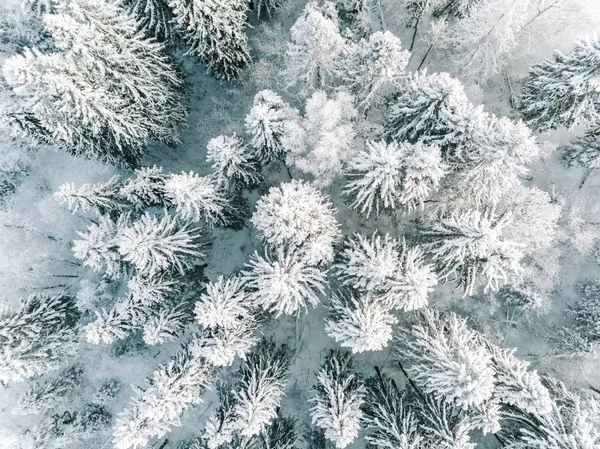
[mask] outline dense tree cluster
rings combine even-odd
[[[513,93],[515,80],[504,72],[526,36],[561,3],[508,0],[407,0],[390,15],[390,2],[362,0],[317,1],[243,0],[27,0],[7,19],[0,4],[1,130],[10,134],[1,146],[0,171],[16,177],[0,185],[0,298],[0,380],[7,403],[0,414],[11,413],[15,428],[0,430],[0,446],[12,449],[94,448],[275,449],[368,447],[382,449],[473,449],[498,444],[507,449],[590,449],[600,446],[600,401],[597,388],[576,388],[577,370],[562,384],[560,359],[592,358],[600,341],[600,284],[593,278],[568,289],[573,272],[561,273],[559,263],[574,256],[571,229],[583,224],[560,214],[575,202],[550,162],[553,146],[544,134],[562,127],[582,134],[560,146],[563,163],[594,169],[600,160],[600,46],[596,37],[580,40],[572,51],[533,65],[518,96]],[[520,120],[507,115],[505,105],[488,97],[507,97]],[[408,25],[409,43],[399,40],[397,24]],[[198,122],[179,135],[190,110]],[[66,149],[54,161],[40,150]],[[553,317],[540,318],[557,296]],[[217,105],[212,117],[206,112],[211,95]],[[268,66],[272,84],[259,80]],[[29,179],[18,173],[27,159]],[[584,238],[598,242],[596,229]],[[28,148],[24,159],[17,146]]]

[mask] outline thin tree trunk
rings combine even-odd
[[[581,189],[584,185],[592,173],[593,169],[589,168],[590,169],[587,169],[585,174],[579,186],[579,189]]]
[[[400,361],[397,361],[398,365],[403,374],[406,378],[412,387],[423,401],[425,401],[425,397],[421,390],[417,387],[413,380],[411,379],[406,371]]]
[[[385,31],[386,29],[384,18],[384,16],[381,4],[381,0],[377,0],[377,4],[378,8],[380,21],[381,25],[382,31]]]
[[[409,50],[411,53],[413,50],[413,49],[415,42],[419,24],[421,19],[421,17],[418,17],[415,23],[413,33]]]
[[[417,71],[421,69],[426,60],[426,59],[428,56],[433,47],[433,44],[430,44],[430,45],[424,56],[421,61],[417,69]]]

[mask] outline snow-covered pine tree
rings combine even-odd
[[[265,13],[270,19],[280,8],[283,0],[253,0],[254,9],[256,10],[257,14],[257,19],[261,20],[260,19],[261,13],[264,17]]]
[[[219,79],[230,80],[237,77],[241,72],[251,62],[250,51],[245,31],[246,25],[246,12],[248,5],[247,0],[229,0],[225,2],[218,0],[169,0],[169,4],[173,11],[175,24],[182,32],[189,46],[188,54],[199,56],[206,64],[208,72]]]
[[[272,422],[267,429],[260,434],[256,443],[256,449],[295,449],[298,439],[296,432],[296,419],[291,417],[277,416]]]
[[[486,203],[499,202],[505,194],[521,184],[519,177],[527,174],[527,166],[540,157],[541,149],[527,126],[522,121],[514,122],[508,118],[486,113],[481,107],[472,109],[467,116],[468,124],[463,136],[463,144],[447,149],[443,158],[454,170],[447,182],[449,189],[446,195],[465,199],[469,203],[479,206]],[[456,203],[457,199],[450,199],[450,203]]]
[[[434,6],[432,15],[437,18],[442,17],[453,17],[457,19],[460,19],[467,16],[470,12],[474,5],[475,5],[481,0],[445,0]]]
[[[260,338],[256,335],[257,321],[254,317],[250,317],[234,326],[229,328],[220,326],[209,328],[202,332],[198,339],[199,341],[196,347],[195,352],[203,357],[210,363],[215,366],[229,366],[234,362],[236,357],[245,360],[248,353],[258,342]]]
[[[580,338],[584,339],[590,344],[596,345],[600,340],[600,326],[597,325],[600,321],[600,282],[591,280],[586,280],[576,285],[576,292],[579,294],[580,298],[566,310],[568,316],[574,322],[571,330],[565,332],[572,335],[578,334]]]
[[[347,240],[339,262],[335,266],[336,273],[342,284],[351,288],[368,292],[391,308],[409,311],[417,309],[426,305],[428,296],[437,282],[431,266],[424,263],[421,251],[417,248],[409,249],[404,241],[401,245],[387,234],[383,238],[375,232],[369,239],[359,233]]]
[[[427,308],[420,312],[418,321],[410,327],[400,329],[395,340],[395,354],[400,363],[409,362],[406,371],[424,393],[431,394],[438,400],[448,401],[464,409],[480,406],[492,398],[494,390],[494,373],[491,356],[477,334],[468,327],[465,320],[452,313],[442,316],[436,310]]]
[[[122,200],[120,197],[120,192],[123,187],[120,176],[116,175],[104,183],[91,184],[87,183],[78,188],[72,183],[67,183],[60,186],[58,191],[54,193],[54,197],[61,203],[66,203],[69,210],[75,213],[79,211],[86,212],[94,210],[100,215],[107,214],[113,211],[117,211],[123,207]]]
[[[483,82],[488,78],[502,70],[521,42],[519,38],[527,27],[528,21],[532,20],[539,11],[535,2],[528,0],[478,0],[471,7],[468,15],[459,20],[449,28],[445,36],[445,42],[452,54],[452,62],[456,71],[461,73],[462,77],[471,80],[479,80]]]
[[[83,408],[76,410],[70,410],[63,413],[57,413],[48,417],[40,424],[32,428],[29,433],[33,440],[33,445],[29,447],[44,449],[59,449],[83,442],[91,448],[100,443],[99,438],[102,431],[108,427],[112,419],[112,415],[103,405],[93,404],[86,404]]]
[[[590,169],[595,169],[600,167],[600,127],[594,127],[586,132],[584,135],[566,144],[561,149],[562,155],[562,160],[569,166],[581,166]]]
[[[424,434],[426,447],[433,447],[441,449],[476,449],[476,444],[472,442],[471,438],[469,434],[477,427],[468,410],[458,409],[449,401],[443,399],[439,399],[431,395],[426,395],[424,400],[419,401],[418,414],[422,433]]]
[[[353,353],[359,353],[367,351],[377,351],[386,347],[393,334],[392,325],[398,321],[390,312],[390,306],[385,302],[370,294],[357,294],[351,291],[344,291],[332,295],[329,314],[325,322],[326,333],[343,347],[350,348]]]
[[[501,285],[518,278],[522,271],[520,262],[522,257],[522,245],[505,237],[502,232],[510,223],[512,216],[508,211],[498,216],[493,208],[488,208],[482,212],[478,210],[451,213],[426,226],[421,230],[423,238],[427,240],[425,247],[436,261],[439,277],[455,279],[464,290],[465,296],[473,294],[478,285],[483,285],[484,291],[497,290]]]
[[[582,123],[597,122],[600,118],[600,39],[594,38],[579,41],[571,52],[564,54],[559,51],[555,51],[553,61],[546,60],[531,67],[527,80],[520,96],[518,108],[523,120],[531,127],[540,131],[552,129],[564,126],[570,129]]]
[[[169,199],[166,194],[165,183],[168,175],[164,174],[162,167],[142,167],[135,170],[135,176],[126,180],[119,193],[121,197],[136,208],[141,208],[153,206],[162,206],[167,207],[171,205]]]
[[[600,400],[597,393],[587,389],[567,389],[563,383],[553,378],[545,378],[545,382],[550,392],[552,400],[552,413],[533,413],[533,420],[531,415],[521,416],[521,420],[516,420],[520,427],[516,435],[512,435],[506,447],[510,449],[540,449],[555,448],[584,449],[598,446],[600,442],[600,423],[598,419],[600,411]]]
[[[382,236],[374,233],[370,239],[358,233],[351,238],[346,239],[343,251],[340,255],[340,262],[333,266],[337,276],[343,285],[362,290],[375,291],[383,289],[386,281],[394,276],[397,272],[400,256],[396,240],[391,238],[389,234]]]
[[[116,240],[118,251],[124,261],[134,266],[138,273],[151,275],[166,270],[179,271],[182,275],[188,267],[193,265],[195,260],[206,255],[206,238],[201,229],[191,227],[187,224],[182,224],[170,215],[166,215],[160,219],[147,212],[130,226],[121,229]]]
[[[330,263],[333,259],[334,253],[333,246],[338,240],[340,235],[333,205],[324,194],[310,184],[302,181],[294,180],[288,183],[283,183],[278,187],[270,188],[268,194],[260,198],[256,205],[256,210],[252,216],[251,221],[259,232],[260,236],[274,248],[282,247],[299,250],[305,257],[308,264]]]
[[[278,318],[281,314],[292,315],[298,314],[303,308],[307,313],[309,306],[316,307],[320,302],[319,295],[324,296],[327,284],[325,272],[319,268],[307,263],[302,254],[295,250],[287,250],[281,247],[273,251],[267,247],[263,258],[256,251],[246,265],[247,270],[242,273],[246,288],[250,290],[248,297],[252,304],[267,311],[275,312]]]
[[[373,0],[337,0],[335,4],[340,21],[342,30],[344,25],[348,25],[354,36],[363,37],[368,36],[372,31],[372,14]]]
[[[344,195],[352,198],[351,206],[363,213],[368,217],[374,209],[377,216],[385,210],[393,210],[399,207],[411,212],[422,206],[425,199],[440,186],[441,181],[447,172],[447,166],[442,162],[439,147],[435,145],[428,145],[418,142],[414,144],[406,142],[398,144],[394,139],[388,145],[383,141],[367,141],[365,150],[358,153],[350,161],[346,170],[348,181],[343,191]]]
[[[133,18],[122,12],[118,6],[97,0],[78,0],[60,3],[56,14],[44,14],[44,22],[62,53],[43,54],[36,50],[27,50],[21,55],[13,56],[6,61],[3,68],[4,77],[22,101],[22,106],[40,137],[52,141],[74,153],[96,158],[113,163],[137,164],[144,153],[148,140],[157,140],[170,144],[177,142],[177,128],[187,115],[187,104],[183,79],[173,67],[161,44],[144,37]]]
[[[219,399],[219,406],[208,418],[203,430],[202,439],[205,444],[201,449],[216,449],[227,444],[230,448],[236,433],[235,423],[236,419],[235,411],[236,397],[231,385],[225,382],[219,382],[216,386]]]
[[[168,4],[168,0],[118,0],[117,4],[121,6],[136,18],[139,27],[147,36],[156,38],[160,42],[164,42],[171,45],[175,43],[176,37],[176,33],[172,26],[173,14]]]
[[[324,91],[317,91],[307,100],[305,116],[302,120],[294,122],[288,122],[287,131],[283,139],[283,145],[287,154],[286,163],[296,166],[300,170],[313,176],[315,185],[328,186],[341,172],[354,153],[354,140],[355,136],[354,121],[357,115],[352,96],[344,91],[340,91],[332,98],[328,98]]]
[[[284,391],[289,362],[286,346],[277,346],[273,340],[263,339],[247,357],[240,369],[240,375],[239,385],[236,392],[235,419],[234,428],[244,437],[248,438],[263,432],[268,425],[277,417],[277,413]]]
[[[75,364],[61,372],[55,377],[41,384],[37,382],[33,382],[25,393],[19,400],[17,405],[12,411],[13,414],[25,415],[30,414],[40,414],[48,412],[57,406],[67,402],[71,393],[83,383],[83,370],[80,365]]]
[[[209,227],[227,225],[227,216],[228,202],[225,196],[224,190],[215,183],[215,181],[208,176],[201,176],[193,172],[187,173],[183,172],[180,174],[171,174],[166,181],[164,186],[167,196],[176,208],[176,212],[185,220],[196,222],[204,220]]]
[[[207,161],[212,163],[212,165],[218,185],[229,187],[229,186],[236,187],[237,184],[242,187],[250,188],[255,187],[260,183],[262,179],[258,162],[247,150],[242,140],[234,134],[233,136],[219,136],[210,140],[207,145]]]
[[[330,87],[336,77],[336,70],[343,56],[347,51],[347,45],[339,30],[339,26],[336,20],[328,15],[323,13],[315,2],[309,2],[290,30],[291,40],[288,44],[285,59],[285,66],[284,75],[288,83],[288,88],[295,87],[301,97],[306,97],[317,90]],[[329,2],[325,2],[323,8],[335,11],[335,7]]]
[[[182,305],[171,307],[165,307],[158,310],[146,320],[143,326],[143,338],[145,343],[149,345],[159,345],[177,338],[183,331],[188,321],[188,316]]]
[[[405,75],[405,71],[410,54],[402,48],[400,40],[389,31],[379,31],[370,35],[368,39],[363,39],[351,50],[347,60],[340,69],[342,79],[344,83],[355,97],[358,108],[362,111],[368,111],[371,107],[380,105],[383,101],[397,91]]]
[[[73,240],[73,253],[76,258],[84,261],[83,265],[91,268],[96,271],[104,271],[108,277],[117,278],[121,276],[123,271],[122,261],[117,248],[116,240],[121,230],[129,224],[130,218],[129,214],[122,214],[117,222],[113,221],[107,216],[100,216],[97,224],[93,223],[89,226],[87,233],[78,232],[80,239]]]
[[[212,375],[210,365],[202,358],[193,354],[192,345],[188,344],[183,346],[172,358],[167,364],[159,367],[148,381],[148,386],[145,390],[137,389],[130,408],[123,411],[117,419],[115,424],[113,441],[115,449],[142,448],[146,446],[152,438],[160,438],[170,431],[171,427],[181,425],[181,416],[187,408],[202,402],[201,395],[212,382]]]
[[[543,415],[551,412],[553,404],[548,390],[543,384],[539,376],[535,370],[528,370],[529,363],[519,360],[514,354],[516,349],[509,349],[501,348],[486,341],[490,353],[495,376],[494,396],[498,397],[502,403],[515,407],[525,413],[531,413]]]
[[[147,313],[141,314],[141,310],[131,297],[119,298],[109,312],[104,309],[99,310],[95,310],[96,319],[84,326],[83,330],[87,341],[93,344],[109,344],[113,343],[117,340],[124,339],[131,332],[138,327],[142,325],[147,317]]]
[[[439,144],[444,158],[448,148],[458,146],[462,141],[462,136],[467,125],[466,117],[472,107],[460,82],[446,73],[427,74],[425,70],[407,76],[401,90],[396,97],[389,102],[388,113],[388,124],[386,130],[387,137],[401,142],[408,141],[413,143],[421,141],[427,144],[435,143]]]
[[[348,351],[332,350],[325,360],[317,377],[318,381],[313,388],[316,394],[310,400],[314,405],[311,409],[312,423],[324,430],[325,437],[334,442],[337,448],[342,449],[351,444],[358,435],[362,413],[361,407],[364,401],[365,389],[363,383],[354,370],[354,360]]]
[[[250,137],[250,144],[256,157],[263,165],[278,160],[283,160],[285,156],[285,150],[282,144],[282,139],[286,132],[286,122],[293,120],[298,117],[298,112],[292,108],[277,94],[269,90],[262,90],[255,95],[253,102],[253,106],[245,118],[245,126],[246,132]]]
[[[21,381],[56,369],[70,356],[75,353],[77,337],[75,329],[79,318],[79,313],[76,307],[74,298],[65,294],[61,294],[54,296],[35,294],[22,301],[18,308],[14,310],[4,307],[0,311],[0,382]]]
[[[245,282],[243,278],[239,276],[233,276],[226,278],[221,276],[214,282],[207,284],[205,293],[201,295],[199,301],[196,303],[195,310],[196,317],[201,325],[207,328],[213,328],[222,327],[227,329],[231,329],[236,327],[246,320],[250,319],[251,315],[247,293],[244,291]]]
[[[366,383],[367,391],[362,409],[364,414],[362,421],[367,432],[365,439],[371,446],[383,449],[419,449],[423,447],[424,439],[419,428],[419,423],[415,414],[411,409],[404,393],[400,392],[395,382],[389,377],[380,375],[379,370],[377,378],[372,378]]]

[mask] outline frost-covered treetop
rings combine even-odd
[[[255,95],[252,108],[245,118],[245,126],[247,134],[251,137],[250,144],[254,151],[257,158],[265,163],[284,158],[285,151],[282,145],[282,138],[286,130],[286,122],[292,119],[297,115],[297,111],[293,110],[288,104],[283,101],[281,97],[272,91],[268,90],[262,90]]]
[[[256,206],[256,211],[250,219],[259,232],[261,237],[274,247],[282,247],[299,248],[310,263],[327,263],[333,260],[333,245],[339,238],[340,234],[335,216],[335,210],[332,204],[325,195],[309,183],[295,180],[276,187],[272,187],[266,195],[259,199]]]
[[[330,85],[335,76],[336,69],[341,55],[346,51],[347,44],[339,31],[339,24],[329,15],[324,14],[315,2],[309,2],[301,15],[290,29],[291,40],[288,44],[285,60],[286,66],[284,73],[288,81],[288,87],[299,86],[300,93],[305,96],[317,89]],[[328,9],[335,11],[335,7],[330,2],[326,2],[322,10]]]
[[[405,70],[410,56],[409,52],[403,49],[400,41],[395,35],[388,31],[379,31],[370,35],[368,39],[362,39],[351,51],[347,62],[340,70],[342,77],[356,97],[358,107],[362,110],[366,110],[373,106],[380,104],[386,96],[393,94],[400,86],[405,74]]]
[[[169,177],[165,183],[165,190],[168,196],[176,206],[176,211],[184,220],[199,221],[204,218],[209,226],[222,225],[226,223],[225,212],[227,202],[223,195],[223,193],[212,179],[207,176],[201,176],[194,172],[184,173],[179,174],[174,174]]]

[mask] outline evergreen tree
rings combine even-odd
[[[408,141],[414,143],[418,141],[428,144],[435,143],[439,144],[444,158],[447,150],[462,143],[464,130],[468,122],[466,117],[472,107],[461,83],[446,73],[428,74],[424,71],[408,75],[401,91],[390,103],[388,109],[388,118],[387,137],[392,138],[400,142]]]
[[[64,294],[53,296],[36,294],[24,299],[16,310],[6,308],[0,309],[0,382],[21,381],[57,369],[65,360],[75,352],[77,338],[75,330],[79,317],[74,298]]]
[[[336,94],[334,98],[328,99],[324,91],[317,91],[307,100],[305,117],[301,120],[296,122],[289,122],[287,127],[288,131],[283,140],[283,144],[287,154],[286,163],[294,165],[303,172],[313,175],[315,184],[322,187],[329,185],[342,171],[349,159],[353,156],[355,132],[353,123],[357,114],[351,95],[343,91]]]
[[[525,85],[521,94],[518,108],[524,121],[534,129],[542,131],[564,126],[569,129],[586,122],[597,122],[600,118],[600,40],[596,38],[579,41],[573,50],[567,54],[555,51],[553,61],[544,61],[535,65],[531,68]]]
[[[144,337],[144,342],[149,345],[165,344],[165,342],[173,340],[179,336],[184,329],[187,323],[187,315],[182,307],[175,307],[163,308],[159,310],[145,322],[143,326]]]
[[[4,63],[3,74],[22,102],[22,110],[13,119],[28,122],[36,137],[51,141],[74,153],[97,158],[113,163],[136,164],[144,153],[146,143],[150,140],[158,140],[170,144],[177,142],[177,127],[185,118],[187,111],[183,79],[174,69],[161,44],[146,38],[136,30],[136,23],[133,18],[122,14],[118,6],[95,0],[79,0],[60,4],[57,13],[44,15],[45,24],[62,53],[43,54],[36,50],[26,50],[23,55],[13,56]]]
[[[245,360],[248,353],[257,343],[260,339],[256,336],[257,322],[252,316],[244,321],[232,327],[225,327],[221,326],[209,328],[203,332],[196,353],[205,358],[210,363],[215,366],[230,366],[234,361],[236,357]]]
[[[435,145],[425,145],[419,142],[414,144],[406,143],[397,144],[393,139],[391,143],[367,141],[366,150],[358,153],[348,164],[347,173],[348,180],[343,193],[353,199],[351,203],[352,207],[365,214],[367,219],[374,208],[377,216],[384,210],[393,210],[400,206],[410,212],[422,207],[425,199],[438,188],[447,170],[447,166],[442,162],[439,148]]]
[[[33,382],[25,393],[19,400],[17,406],[13,409],[12,413],[21,415],[32,414],[40,414],[45,413],[67,402],[71,393],[82,384],[84,372],[80,365],[75,364],[60,373],[54,378],[47,381],[43,384],[37,382]]]
[[[405,75],[405,71],[410,54],[402,48],[400,40],[389,31],[379,31],[370,35],[368,39],[363,39],[351,50],[347,60],[340,70],[345,84],[354,95],[359,109],[367,112],[371,107],[380,105],[385,99],[393,94],[398,90]]]
[[[482,212],[475,210],[453,213],[443,217],[422,230],[422,236],[430,241],[426,245],[432,256],[436,258],[439,274],[443,278],[453,277],[464,290],[466,295],[473,294],[477,285],[482,284],[485,290],[496,290],[502,285],[519,276],[523,270],[520,264],[522,256],[522,245],[505,237],[503,231],[511,221],[512,215],[508,212],[498,216],[492,208]]]
[[[514,54],[522,40],[520,38],[532,21],[539,17],[538,5],[528,0],[477,0],[470,9],[468,15],[457,21],[448,31],[444,37],[445,42],[453,56],[452,61],[455,70],[460,73],[462,78],[466,78],[472,81],[478,80],[484,82],[491,76],[498,73],[506,66],[507,62]]]
[[[33,447],[43,449],[61,449],[70,445],[84,441],[92,446],[94,445],[93,439],[97,438],[99,433],[104,430],[110,423],[112,416],[104,406],[96,404],[87,404],[83,409],[54,414],[48,417],[39,425],[34,427],[30,432],[33,439]]]
[[[522,122],[515,122],[505,117],[499,117],[485,112],[480,108],[474,108],[467,116],[468,124],[463,136],[463,144],[447,149],[444,159],[454,170],[447,183],[451,190],[450,196],[455,195],[477,205],[500,201],[504,195],[521,184],[519,177],[527,174],[527,165],[531,164],[540,156],[541,150],[528,127]]]
[[[381,376],[378,371],[378,379],[371,379],[367,386],[367,392],[363,406],[364,415],[362,420],[368,433],[365,437],[370,446],[385,449],[419,449],[423,447],[424,439],[419,428],[419,423],[415,414],[408,405],[405,394],[401,393],[393,380],[388,377]]]
[[[234,428],[239,431],[242,436],[248,438],[263,432],[267,426],[271,424],[276,417],[284,391],[289,363],[286,346],[278,346],[271,340],[263,339],[247,357],[240,370],[240,377],[239,386],[236,392],[235,419]]]
[[[515,349],[504,349],[488,343],[487,346],[490,353],[495,373],[496,382],[494,393],[502,403],[512,406],[526,413],[535,413],[543,415],[551,412],[553,406],[548,390],[542,383],[540,378],[535,370],[531,371],[527,370],[529,363],[521,361],[514,355]]]
[[[367,292],[386,304],[391,308],[403,309],[408,311],[417,309],[426,305],[428,295],[432,290],[437,281],[431,267],[423,262],[422,253],[418,248],[409,249],[404,242],[401,246],[387,234],[383,238],[375,233],[369,240],[359,233],[346,241],[345,249],[340,258],[340,263],[335,265],[336,272],[343,285]]]
[[[208,226],[212,227],[216,225],[224,227],[227,223],[227,212],[228,204],[223,189],[216,184],[210,177],[204,176],[204,177],[192,172],[188,174],[183,172],[180,174],[171,174],[166,181],[164,187],[168,197],[176,208],[176,212],[180,215],[182,219],[196,222],[202,220],[206,222]]]
[[[129,223],[129,214],[122,214],[117,223],[106,216],[99,217],[98,224],[93,223],[88,228],[87,233],[78,232],[80,239],[73,241],[73,253],[76,258],[84,261],[83,265],[91,268],[96,271],[104,271],[108,277],[117,278],[121,276],[123,270],[121,258],[117,249],[116,240],[122,228],[126,227]]]
[[[256,445],[256,449],[295,449],[298,441],[296,430],[296,418],[277,416],[268,428],[259,435]]]
[[[249,188],[255,187],[261,182],[260,167],[255,159],[248,152],[241,139],[234,135],[230,137],[226,136],[221,136],[211,139],[207,145],[207,160],[212,163],[218,185],[229,186],[230,183],[234,185],[238,182],[240,186]]]
[[[410,365],[407,370],[410,376],[425,393],[431,394],[438,400],[448,401],[464,409],[480,406],[490,399],[494,391],[494,373],[490,355],[476,333],[467,327],[466,321],[453,313],[443,316],[433,309],[424,309],[419,320],[409,328],[401,328],[396,341],[396,356],[401,361],[410,360]]]
[[[334,442],[337,448],[342,449],[352,443],[357,436],[362,416],[361,406],[364,400],[365,390],[363,383],[354,371],[353,359],[349,352],[337,351],[331,351],[318,374],[318,382],[314,388],[316,395],[310,400],[315,404],[311,409],[312,422],[325,431],[325,437]]]
[[[245,118],[245,124],[246,132],[251,138],[250,144],[257,159],[263,164],[284,159],[285,155],[285,149],[281,143],[286,132],[286,122],[295,118],[299,114],[280,98],[280,96],[269,90],[262,90],[255,95],[252,108]]]
[[[308,183],[295,180],[269,189],[268,194],[260,198],[256,205],[256,210],[251,219],[254,225],[263,239],[276,249],[280,247],[296,249],[305,256],[305,260],[309,264],[330,263],[333,258],[333,245],[337,242],[339,235],[338,225],[335,218],[335,210],[325,195]]]
[[[452,17],[459,19],[468,16],[471,10],[480,0],[444,0],[433,9],[433,16],[437,18],[442,17]]]
[[[308,311],[308,306],[316,307],[319,303],[319,295],[325,295],[325,288],[327,284],[325,277],[325,273],[318,268],[308,264],[298,252],[293,250],[287,251],[279,247],[275,252],[275,257],[271,256],[267,247],[264,258],[254,253],[246,267],[249,269],[243,272],[246,288],[251,289],[248,298],[254,305],[259,306],[268,311],[276,312],[278,318],[283,313],[287,315],[293,315],[299,313],[301,309]]]
[[[156,216],[146,213],[137,221],[133,222],[131,226],[124,228],[120,231],[116,241],[119,253],[125,261],[132,264],[140,274],[151,274],[166,270],[178,271],[182,274],[193,264],[195,260],[206,255],[205,249],[206,245],[205,238],[200,230],[191,228],[187,225],[181,225],[175,219],[168,215],[159,220]]]
[[[216,388],[220,402],[219,406],[209,417],[206,422],[203,432],[203,442],[205,440],[207,449],[216,449],[232,442],[235,436],[236,430],[235,426],[236,420],[235,409],[236,401],[236,397],[230,385],[223,383],[219,383]]]
[[[515,416],[521,426],[517,433],[505,446],[510,449],[540,449],[555,448],[584,449],[598,446],[600,442],[600,423],[597,416],[600,411],[600,400],[597,394],[588,390],[578,389],[569,390],[563,383],[551,378],[546,378],[546,383],[552,396],[552,411],[548,413],[534,413],[530,415]]]
[[[207,328],[214,328],[221,327],[227,329],[233,329],[252,317],[249,308],[248,296],[244,289],[245,285],[245,280],[239,276],[234,276],[227,278],[220,276],[215,282],[209,283],[206,287],[206,292],[201,295],[199,300],[196,304],[195,309],[196,317],[201,325]]]
[[[247,0],[230,0],[226,2],[215,0],[169,0],[169,4],[173,11],[175,23],[184,35],[190,48],[187,53],[198,56],[205,62],[208,72],[219,79],[230,80],[239,76],[241,72],[251,61],[249,48],[245,32]]]
[[[163,173],[162,167],[142,167],[135,170],[135,176],[126,180],[119,193],[120,196],[136,208],[140,208],[154,206],[171,206],[170,201],[166,194],[165,184],[168,176]]]
[[[254,7],[257,12],[257,19],[261,20],[260,19],[261,13],[264,17],[265,13],[270,18],[279,10],[281,6],[282,0],[254,0]]]
[[[91,185],[87,183],[78,188],[72,183],[67,183],[60,186],[58,191],[54,193],[54,196],[59,202],[67,204],[68,209],[75,213],[79,211],[87,212],[94,210],[100,214],[104,214],[119,210],[123,206],[120,196],[120,191],[122,187],[121,177],[115,175],[109,179],[106,183],[100,183]]]
[[[336,18],[330,17],[319,9],[316,3],[309,2],[301,15],[290,29],[291,39],[287,46],[284,75],[288,83],[288,87],[296,87],[301,97],[305,97],[320,89],[326,88],[331,86],[336,76],[336,70],[343,56],[347,50],[347,45],[340,33]],[[333,4],[326,2],[322,9],[334,10]]]
[[[461,409],[457,409],[448,401],[427,395],[420,403],[419,414],[422,430],[424,431],[426,444],[432,447],[443,449],[475,449],[476,445],[472,442],[469,434],[477,427],[470,414],[467,410]]]
[[[330,312],[325,324],[326,333],[343,347],[349,347],[353,353],[359,353],[367,351],[377,351],[385,348],[392,337],[392,325],[398,321],[391,313],[389,305],[370,294],[357,295],[351,291],[334,294],[331,299]]]
[[[355,36],[363,37],[371,34],[372,30],[372,17],[371,19],[373,5],[372,0],[338,0],[335,4],[342,25],[347,24]]]
[[[138,23],[138,26],[147,36],[156,38],[160,42],[164,42],[173,44],[176,39],[176,33],[172,26],[173,14],[166,0],[119,0],[118,4],[135,17]]]
[[[582,136],[566,144],[561,148],[562,152],[562,160],[569,166],[581,166],[590,169],[595,169],[600,167],[600,126],[589,130]]]
[[[185,345],[173,357],[171,361],[157,369],[149,380],[147,389],[143,390],[138,388],[130,408],[121,413],[115,424],[113,442],[116,449],[141,448],[145,447],[152,438],[162,438],[172,427],[181,425],[181,415],[189,407],[202,402],[201,395],[211,383],[212,374],[209,366],[203,358],[194,355],[192,345]]]

